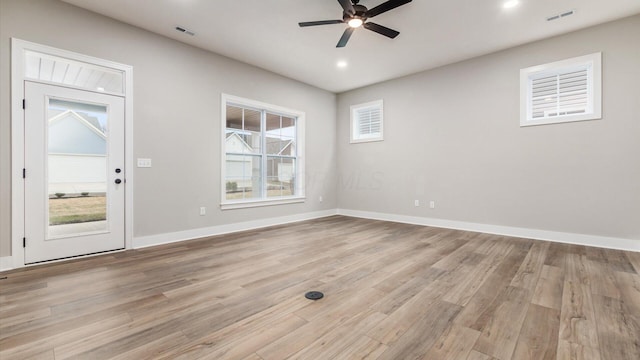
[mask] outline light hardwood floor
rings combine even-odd
[[[336,216],[300,223],[18,270],[1,274],[0,287],[0,359],[7,359],[350,359],[613,359],[640,359],[640,253],[627,252]],[[323,291],[326,298],[313,302],[302,296],[309,290]]]

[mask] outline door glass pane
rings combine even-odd
[[[57,237],[107,230],[107,139],[107,106],[55,99],[49,99],[47,111],[48,135],[47,167],[48,203],[48,238]]]

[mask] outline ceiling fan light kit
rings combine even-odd
[[[343,16],[342,20],[328,20],[305,22],[299,22],[300,27],[346,23],[348,26],[339,41],[336,47],[340,48],[345,46],[355,29],[362,27],[392,39],[398,36],[399,32],[394,30],[372,22],[366,21],[371,18],[411,2],[413,0],[389,0],[371,9],[367,9],[364,5],[359,5],[359,0],[338,0],[343,9]]]
[[[348,25],[353,28],[355,28],[359,27],[363,24],[363,20],[358,18],[354,18],[348,21]]]

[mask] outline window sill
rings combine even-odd
[[[583,121],[598,120],[602,119],[601,113],[588,113],[590,114],[585,114],[566,116],[555,117],[551,118],[535,119],[531,119],[521,120],[520,125],[521,127],[543,125]]]
[[[231,202],[221,203],[220,206],[221,210],[227,210],[258,207],[280,205],[297,203],[301,203],[305,202],[306,198],[302,196],[303,197],[292,197],[279,199],[261,200],[257,200],[237,202]]]
[[[364,143],[371,142],[375,142],[384,141],[383,137],[377,137],[373,138],[369,138],[351,139],[350,142],[351,144]]]

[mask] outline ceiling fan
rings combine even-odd
[[[393,39],[400,33],[394,30],[372,22],[367,22],[368,19],[408,3],[413,0],[390,0],[371,9],[368,9],[364,6],[358,4],[360,0],[338,0],[343,9],[343,16],[342,20],[329,20],[305,22],[300,22],[298,26],[303,27],[345,23],[349,25],[338,42],[336,47],[340,48],[345,46],[355,29],[361,26],[367,29],[388,37]]]

